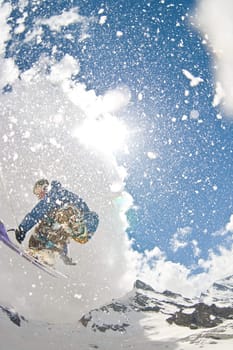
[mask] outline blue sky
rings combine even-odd
[[[232,232],[224,230],[233,211],[231,189],[233,184],[232,141],[232,128],[231,115],[226,116],[222,106],[213,106],[216,81],[215,77],[216,63],[211,47],[207,45],[205,36],[194,25],[197,2],[181,0],[164,0],[158,1],[148,0],[108,1],[54,1],[26,2],[12,1],[13,11],[8,23],[12,29],[11,38],[6,45],[5,58],[12,57],[21,73],[31,68],[43,54],[50,57],[51,62],[59,62],[68,54],[79,61],[80,68],[77,74],[72,76],[73,82],[84,83],[87,90],[94,90],[97,96],[103,95],[106,91],[117,88],[130,90],[130,103],[117,113],[117,117],[128,127],[127,152],[116,152],[117,164],[124,167],[127,173],[125,180],[125,189],[133,198],[133,205],[128,213],[129,226],[127,233],[132,240],[134,249],[141,253],[158,247],[166,256],[169,261],[182,264],[194,272],[201,272],[200,259],[207,259],[212,249],[217,255],[220,245],[230,250],[232,241]],[[45,21],[73,9],[81,16],[80,20],[54,30]],[[40,25],[43,29],[36,40],[24,40]],[[17,30],[22,14],[20,6],[27,15],[23,20],[24,30]],[[192,87],[190,75],[199,79]]]

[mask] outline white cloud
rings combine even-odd
[[[216,82],[215,93],[213,101],[213,103],[212,103],[215,108],[217,106],[224,101],[225,94],[221,84],[220,82]]]
[[[31,31],[27,33],[26,32],[26,36],[24,40],[26,43],[29,42],[35,38],[36,38],[36,42],[39,43],[40,43],[42,39],[41,38],[43,34],[43,30],[42,27],[38,27],[36,28]]]
[[[1,90],[8,84],[13,84],[18,77],[19,73],[18,69],[12,58],[4,58],[5,54],[5,48],[7,41],[9,41],[11,37],[10,30],[11,32],[11,28],[9,24],[7,24],[7,21],[11,13],[12,9],[11,5],[8,3],[4,3],[0,2],[0,26],[1,30],[0,41],[0,90]]]
[[[19,75],[19,71],[17,66],[15,64],[13,58],[3,59],[0,58],[0,90],[5,86],[8,84],[10,84],[14,83],[17,79]]]
[[[226,224],[225,229],[226,227],[226,231],[231,232],[233,232],[233,213],[230,217],[230,221]]]
[[[212,252],[211,251],[207,260],[200,259],[197,267],[203,268],[204,272],[197,274],[193,274],[191,270],[179,263],[175,263],[171,261],[168,261],[164,253],[157,248],[152,251],[145,254],[140,254],[136,252],[132,252],[131,261],[137,269],[137,277],[149,284],[156,290],[161,292],[165,290],[170,290],[188,297],[199,297],[201,293],[206,291],[215,281],[230,275],[232,274],[233,254],[233,246],[228,249],[220,247],[218,254]],[[191,242],[197,249],[197,257],[199,253],[197,242],[193,241]]]
[[[41,74],[41,71],[46,71],[45,66],[51,65],[51,74],[46,78],[61,86],[64,92],[73,103],[81,109],[82,109],[85,115],[91,118],[96,118],[100,116],[105,116],[106,117],[115,113],[127,106],[131,98],[131,94],[129,90],[126,86],[120,86],[107,91],[104,95],[99,95],[97,96],[94,90],[87,90],[85,84],[74,81],[71,80],[71,76],[79,73],[80,66],[78,61],[69,55],[67,54],[60,62],[53,64],[49,62],[47,57],[42,57],[38,65],[34,67],[24,74],[24,77],[30,79],[36,75]]]
[[[60,85],[67,97],[78,107],[83,111],[85,117],[82,122],[72,129],[72,136],[77,137],[82,144],[90,148],[93,148],[109,155],[118,149],[126,150],[126,140],[128,133],[127,126],[114,115],[112,115],[127,106],[131,97],[129,89],[126,87],[120,87],[108,91],[103,95],[97,96],[94,90],[87,90],[85,85],[71,80],[72,75],[77,75],[79,72],[79,62],[69,55],[67,55],[59,62],[52,65],[51,72],[47,77],[51,82]],[[31,76],[35,76],[34,69],[28,74]]]
[[[191,241],[193,248],[194,256],[197,257],[199,257],[201,252],[201,249],[199,248],[198,241],[196,240],[192,240],[192,243]]]
[[[41,18],[36,20],[33,30],[26,34],[25,42],[32,41],[35,37],[38,43],[39,42],[43,33],[42,26],[48,26],[52,31],[59,32],[64,28],[72,24],[80,24],[81,28],[81,32],[78,39],[80,42],[90,37],[88,30],[90,22],[94,21],[94,18],[90,17],[83,16],[79,14],[79,10],[77,7],[66,11],[64,11],[59,15],[55,15],[48,18]],[[72,41],[72,36],[71,39]]]
[[[63,82],[67,80],[67,79],[71,79],[72,75],[76,75],[78,74],[80,69],[79,62],[76,60],[71,56],[67,54],[62,58],[62,60],[61,61],[51,66],[51,72],[48,78],[53,82]]]
[[[19,5],[18,3],[19,8],[21,11],[21,13],[24,9],[24,8],[28,6],[28,4],[29,0],[19,0]]]
[[[150,284],[154,288],[158,291],[170,290],[178,293],[182,293],[187,296],[198,294],[197,287],[196,289],[192,287],[191,288],[192,284],[188,277],[191,271],[183,265],[166,260],[165,257],[154,260],[154,263],[152,264],[144,258],[141,260],[142,264],[138,263],[138,278]]]
[[[213,236],[223,236],[229,233],[229,232],[233,232],[233,213],[230,217],[229,222],[224,226],[226,227],[221,228],[213,233]]]
[[[180,249],[186,248],[189,243],[188,241],[188,237],[187,237],[192,231],[191,227],[185,227],[183,228],[179,228],[175,234],[174,234],[170,240],[170,245],[172,250],[175,252]]]
[[[206,272],[200,275],[195,277],[196,280],[203,281],[205,287],[208,282],[208,284],[210,285],[215,281],[222,278],[227,276],[232,275],[233,253],[233,246],[230,246],[229,249],[223,248],[224,247],[219,247],[219,253],[217,254],[213,252],[210,252],[209,258],[205,261],[201,259],[199,263],[199,266],[205,269]],[[206,284],[205,278],[207,282]]]
[[[126,87],[120,87],[113,90],[111,90],[107,91],[103,97],[103,102],[102,100],[103,106],[103,112],[106,113],[114,113],[118,111],[124,107],[127,106],[130,100],[131,96],[129,89]]]
[[[164,253],[156,246],[151,250],[145,250],[144,255],[144,263],[147,265],[153,265],[156,261],[164,259],[165,257]]]
[[[5,46],[6,42],[10,39],[10,27],[7,23],[7,19],[10,15],[12,9],[10,4],[8,3],[2,3],[1,1],[0,6],[0,26],[1,30],[0,41],[0,56],[4,54],[5,50]]]
[[[62,27],[64,27],[68,26],[72,24],[79,23],[86,25],[89,21],[88,17],[82,16],[78,13],[79,9],[77,8],[72,8],[71,10],[65,11],[60,15],[56,15],[46,19],[38,19],[36,22],[37,25],[45,25],[49,26],[52,31],[57,31],[57,32],[61,31]]]
[[[81,143],[85,145],[105,153],[106,154],[111,154],[116,151],[120,149],[125,149],[126,143],[127,129],[126,125],[114,116],[110,115],[106,115],[99,118],[86,118],[83,123],[76,128],[73,133],[73,136],[78,138]]]
[[[174,237],[170,240],[170,245],[173,251],[173,252],[177,252],[179,249],[183,249],[183,248],[187,247],[188,243],[188,242],[183,241],[179,240],[176,236],[172,236]]]
[[[173,291],[189,297],[200,296],[201,293],[206,291],[215,281],[228,276],[232,274],[233,256],[233,245],[229,243],[229,248],[227,249],[221,246],[217,247],[218,252],[210,251],[208,258],[205,260],[200,258],[197,267],[203,269],[203,273],[193,274],[192,270],[181,264],[168,261],[166,255],[160,249],[155,247],[153,250],[141,254],[134,252],[134,256],[137,268],[137,276],[149,284],[157,290],[162,291],[169,289]],[[187,244],[191,245],[195,256],[199,257],[201,252],[198,241],[194,239],[189,242],[188,238],[192,230],[190,227],[185,227],[177,230],[170,242],[174,250],[185,247]],[[230,219],[223,229],[216,232],[212,235],[222,235],[228,232],[233,232],[233,215],[231,215]]]
[[[205,37],[208,38],[208,42],[215,56],[216,64],[216,94],[213,102],[214,107],[222,101],[227,114],[232,114],[233,110],[233,69],[232,65],[233,57],[233,50],[232,46],[233,38],[233,23],[232,19],[233,7],[233,2],[230,0],[199,0],[197,11],[196,22]]]

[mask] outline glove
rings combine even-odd
[[[18,242],[19,243],[21,244],[24,239],[26,235],[26,234],[19,226],[15,231],[15,237]]]

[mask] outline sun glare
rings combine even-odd
[[[82,125],[77,128],[74,133],[74,136],[78,138],[81,143],[85,145],[99,150],[105,153],[112,153],[116,151],[124,148],[127,134],[127,129],[124,123],[115,117],[109,115],[96,119],[88,118],[84,121]]]

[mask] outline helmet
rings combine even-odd
[[[33,187],[33,192],[35,195],[35,191],[37,187],[41,187],[46,191],[49,185],[49,181],[47,179],[43,178],[44,179],[37,180]]]

